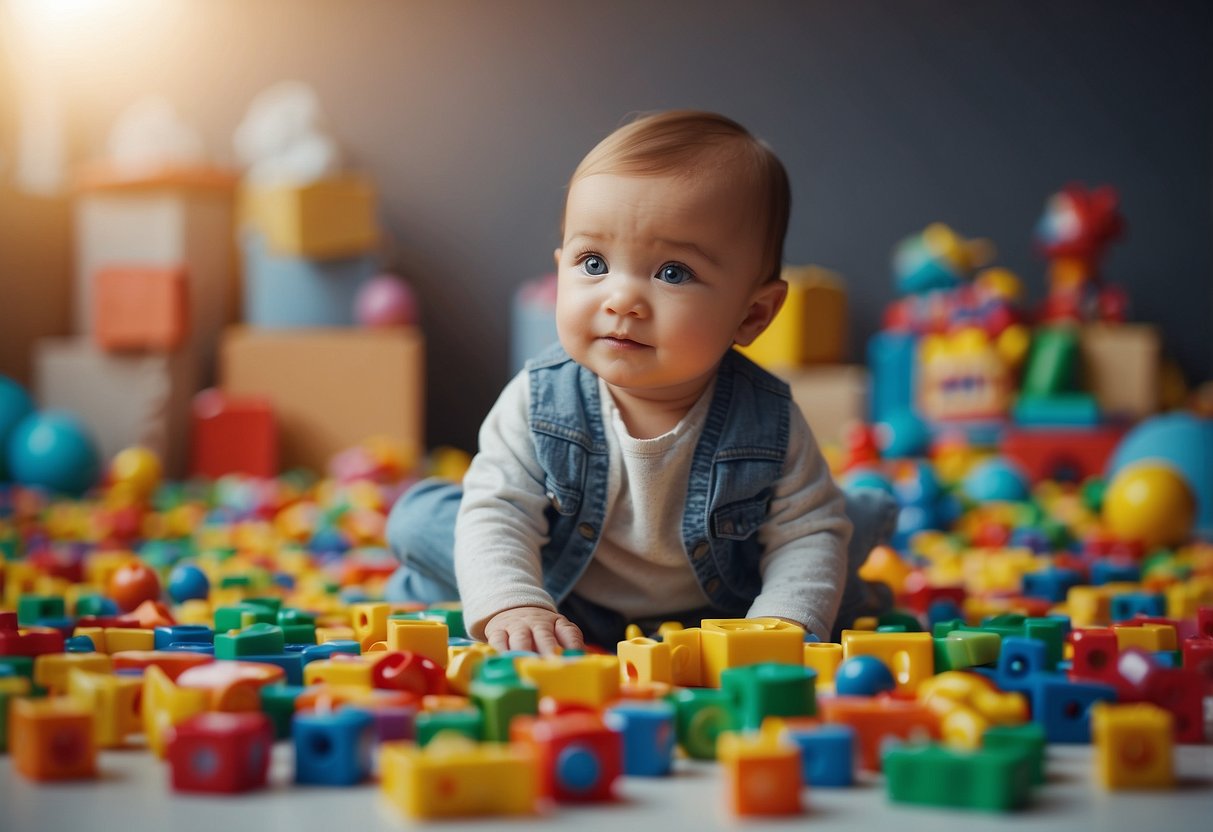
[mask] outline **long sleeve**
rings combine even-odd
[[[508,384],[481,426],[478,450],[464,479],[464,493],[455,528],[454,566],[468,632],[475,638],[483,638],[485,623],[500,611],[520,606],[536,606],[556,610],[552,598],[544,589],[539,552],[547,540],[546,505],[543,473],[534,455],[534,447],[528,425],[527,377],[523,372]]]

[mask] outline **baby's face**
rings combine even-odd
[[[574,359],[600,376],[612,387],[657,398],[692,395],[709,382],[719,361],[733,343],[747,343],[759,333],[749,324],[755,299],[775,285],[762,282],[763,239],[760,216],[751,188],[733,177],[710,174],[687,177],[623,175],[602,173],[578,179],[569,187],[562,248],[556,251],[558,275],[557,324],[562,345]]]

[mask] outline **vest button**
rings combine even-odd
[[[559,497],[553,491],[547,491],[546,496],[552,505],[558,512],[561,511],[561,505]]]
[[[581,523],[578,527],[578,532],[584,539],[591,540],[596,536],[596,531],[594,527],[587,523]]]
[[[720,588],[721,583],[719,578],[713,578],[705,584],[705,588],[709,594],[715,594]]]
[[[700,560],[707,555],[710,549],[709,544],[705,541],[701,541],[692,549],[692,558],[695,560]]]

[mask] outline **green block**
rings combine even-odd
[[[1014,613],[1006,613],[985,618],[978,629],[996,633],[1003,637],[1025,637],[1024,622],[1028,619],[1025,615]]]
[[[910,632],[904,624],[890,624],[886,625],[877,625],[875,632],[888,633],[903,633]]]
[[[1024,621],[1024,636],[1043,642],[1046,647],[1047,669],[1051,671],[1056,669],[1058,663],[1062,661],[1065,641],[1068,630],[1068,618],[1053,616],[1030,617]]]
[[[243,603],[259,606],[271,610],[276,619],[282,608],[282,599],[275,597],[251,597],[244,599]]]
[[[14,694],[4,691],[0,691],[0,753],[8,752],[8,741],[7,739],[8,733],[9,703]]]
[[[91,594],[80,596],[77,600],[74,609],[74,614],[77,618],[85,616],[96,616],[105,614],[106,606],[111,601],[107,597],[99,594]]]
[[[0,656],[0,676],[22,676],[33,681],[34,657],[28,656]]]
[[[469,697],[480,710],[483,718],[483,739],[489,742],[507,742],[509,738],[509,725],[517,715],[538,715],[539,693],[537,687],[527,684],[490,681],[474,679],[469,687]],[[485,664],[497,657],[489,657],[480,664]]]
[[[277,623],[283,630],[285,638],[287,644],[316,644],[315,623],[315,616],[305,611],[292,608],[284,608],[277,611]]]
[[[284,739],[292,736],[292,725],[296,699],[306,688],[302,686],[295,686],[278,684],[263,687],[260,692],[261,710],[269,719],[273,727],[275,739]]]
[[[519,684],[521,681],[516,669],[515,660],[516,656],[507,653],[487,656],[477,666],[475,672],[475,680],[500,684]]]
[[[736,726],[744,730],[757,730],[767,716],[790,717],[811,716],[816,713],[815,693],[816,671],[808,667],[771,663],[724,669],[721,675],[721,690],[727,694],[734,712]]]
[[[714,760],[716,756],[716,747],[719,734],[737,727],[737,721],[733,711],[732,697],[723,689],[705,688],[689,688],[677,691],[668,698],[675,708],[675,732],[677,741],[690,758],[704,760]]]
[[[1020,750],[994,748],[975,751],[961,751],[934,744],[914,745],[892,745],[882,754],[882,767],[886,780],[889,798],[895,802],[999,812],[1012,811],[1026,806],[1031,789],[1031,775],[1027,756]]]
[[[417,713],[415,721],[415,738],[418,745],[424,747],[438,734],[444,732],[452,732],[465,736],[478,743],[483,737],[484,720],[481,712],[474,708],[447,711],[425,711]]]
[[[395,618],[410,620],[434,620],[443,622],[448,627],[448,636],[452,638],[468,638],[461,609],[450,609],[442,607],[435,607],[422,611],[403,613],[397,613],[389,616],[389,619]]]
[[[216,633],[224,633],[230,630],[240,630],[257,623],[274,624],[277,618],[276,613],[263,606],[242,602],[243,603],[217,608],[214,613],[214,629]]]
[[[935,623],[932,630],[932,635],[936,638],[942,638],[946,636],[950,633],[965,628],[965,624],[964,620],[960,618],[944,621],[940,621]]]
[[[982,747],[988,749],[1002,749],[1022,754],[1028,762],[1031,784],[1036,785],[1043,784],[1045,780],[1046,737],[1043,725],[1035,722],[1029,722],[1017,725],[994,726],[986,730],[982,737]]]
[[[1064,395],[1038,396],[1021,394],[1013,408],[1013,419],[1018,424],[1027,426],[1034,425],[1065,426],[1083,427],[1097,425],[1100,419],[1099,407],[1094,397],[1083,393],[1069,393]]]
[[[29,595],[23,595],[19,597],[17,610],[18,624],[23,626],[36,625],[40,620],[55,618],[64,618],[66,614],[64,598],[57,596]]]
[[[1021,384],[1021,394],[1036,397],[1049,397],[1078,389],[1078,379],[1080,360],[1080,343],[1077,329],[1072,327],[1041,327],[1034,333]]]
[[[894,631],[903,632],[923,632],[922,624],[914,614],[901,610],[891,610],[881,615],[878,619],[878,630],[885,627],[899,626],[903,629]]]
[[[975,630],[958,629],[949,632],[945,637],[934,637],[935,672],[940,673],[950,670],[957,670],[984,665],[991,665],[997,662],[1000,650],[1001,637],[998,633]]]
[[[285,647],[285,640],[282,628],[272,624],[256,623],[234,633],[216,633],[214,640],[214,654],[216,659],[236,659],[247,656],[273,656],[283,654]]]

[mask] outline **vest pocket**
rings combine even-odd
[[[752,498],[727,504],[716,510],[711,516],[711,526],[713,535],[718,538],[732,540],[744,540],[755,534],[766,519],[772,492],[768,487]]]
[[[579,491],[560,484],[549,475],[545,479],[545,494],[551,507],[557,514],[568,517],[575,516],[580,510],[581,495]]]

